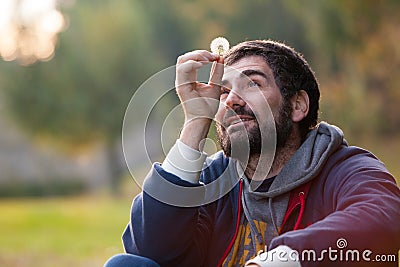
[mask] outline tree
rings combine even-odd
[[[41,62],[25,67],[12,63],[3,63],[1,67],[3,75],[1,81],[6,97],[6,102],[13,116],[25,130],[37,138],[50,140],[60,146],[69,150],[99,142],[105,143],[110,157],[111,181],[118,181],[123,169],[118,160],[122,151],[114,148],[117,141],[119,148],[123,117],[130,98],[138,86],[153,73],[164,59],[155,57],[149,38],[147,37],[149,25],[139,4],[131,1],[85,1],[79,3],[68,11],[70,25],[68,30],[62,33],[55,57],[50,62]]]
[[[368,135],[393,135],[399,132],[400,126],[400,113],[398,104],[400,97],[397,88],[400,81],[399,69],[400,63],[400,56],[398,45],[400,38],[398,27],[400,20],[398,15],[400,8],[400,2],[391,0],[371,1],[347,1],[343,0],[333,1],[306,1],[298,2],[287,0],[286,4],[296,16],[303,18],[309,44],[313,51],[312,58],[318,68],[323,86],[323,118],[328,119],[332,118],[341,123],[348,136],[366,137]]]
[[[399,122],[398,102],[400,98],[396,85],[400,82],[398,72],[399,67],[398,34],[398,1],[392,0],[381,1],[377,7],[376,1],[307,1],[298,2],[289,0],[281,1],[274,0],[266,1],[255,0],[245,1],[233,0],[218,4],[210,0],[184,1],[180,0],[162,1],[106,1],[77,1],[75,6],[63,11],[69,18],[69,28],[61,34],[55,56],[52,60],[25,67],[10,63],[0,63],[0,83],[7,99],[7,104],[13,116],[26,131],[37,137],[50,139],[74,149],[83,145],[99,142],[106,144],[110,155],[110,162],[118,162],[115,150],[116,142],[120,148],[120,137],[124,112],[132,95],[142,82],[158,71],[175,63],[177,55],[193,49],[207,49],[211,40],[219,35],[226,36],[232,44],[248,39],[271,38],[284,41],[306,55],[321,81],[323,93],[323,119],[334,118],[345,130],[355,134],[362,132],[374,132],[378,129],[390,129],[394,132],[400,129]],[[124,167],[113,163],[111,177],[116,181]],[[171,102],[177,103],[177,98],[171,97]],[[374,96],[366,101],[367,95]]]

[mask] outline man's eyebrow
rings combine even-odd
[[[263,72],[259,70],[253,69],[246,69],[240,73],[240,77],[245,77],[245,78],[253,75],[257,75],[261,76],[268,81],[270,80],[268,76],[268,75]],[[229,84],[230,83],[229,80],[225,79],[223,79],[220,84],[221,86],[225,86]]]
[[[261,76],[268,81],[269,79],[269,77],[263,72],[259,70],[252,69],[248,69],[246,70],[245,70],[241,72],[241,76],[246,76],[248,77],[253,75],[257,75]]]
[[[229,82],[228,80],[222,80],[220,85],[223,86],[225,86],[230,83]]]

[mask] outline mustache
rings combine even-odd
[[[238,116],[243,115],[248,116],[255,117],[255,115],[251,109],[245,106],[240,106],[234,109],[228,109],[228,110],[223,117],[221,124],[225,127],[229,126],[226,123],[227,119]]]

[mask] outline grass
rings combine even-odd
[[[43,267],[52,266],[102,266],[107,259],[114,254],[123,252],[121,237],[123,230],[129,219],[130,199],[118,199],[102,196],[84,196],[80,197],[42,199],[6,199],[0,200],[0,208],[1,212],[0,223],[0,266],[39,266]]]

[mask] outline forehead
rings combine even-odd
[[[265,60],[262,56],[248,56],[242,58],[229,66],[225,66],[223,78],[222,80],[226,82],[231,82],[238,78],[242,78],[244,73],[249,70],[255,70],[264,73],[269,79],[273,80],[273,76],[271,68],[268,65]]]

